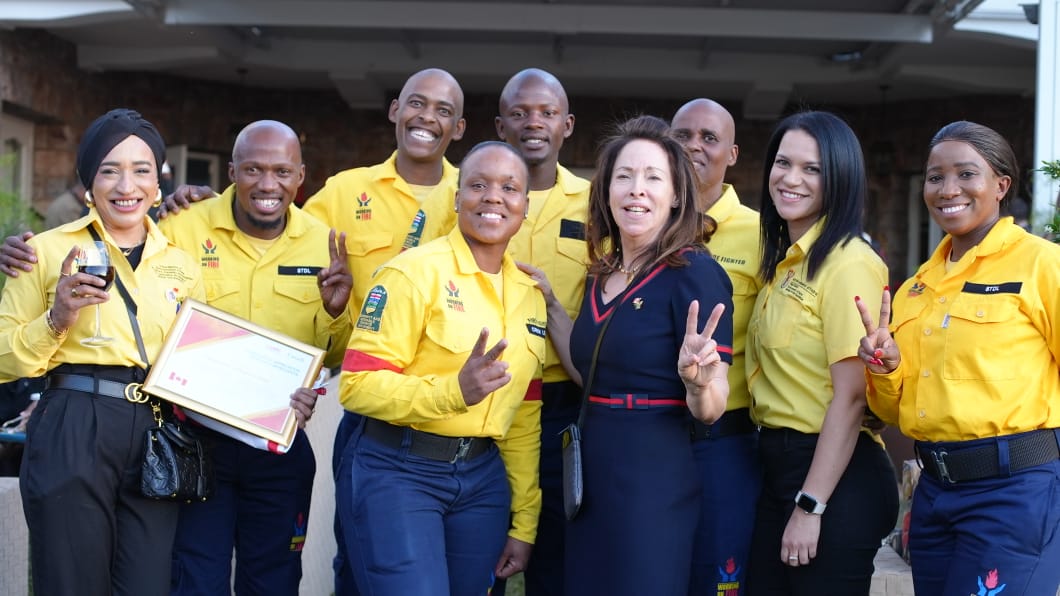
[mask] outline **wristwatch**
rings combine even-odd
[[[800,490],[795,496],[794,501],[797,506],[804,511],[809,514],[819,515],[823,514],[826,508],[827,504],[820,502],[813,496]]]

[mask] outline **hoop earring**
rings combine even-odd
[[[94,202],[90,190],[86,190],[84,194],[84,200],[87,207],[93,207]]]
[[[163,198],[163,197],[161,189],[159,189],[157,194],[156,199],[153,204],[153,208],[157,208],[162,204]]]

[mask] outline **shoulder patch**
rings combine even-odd
[[[379,332],[381,324],[381,318],[387,302],[387,290],[381,285],[377,285],[369,290],[356,324],[357,329],[374,332]]]

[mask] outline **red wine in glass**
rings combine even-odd
[[[105,282],[105,286],[101,289],[105,291],[109,289],[114,280],[115,271],[113,266],[105,265],[83,265],[78,267],[78,271],[81,273],[86,273],[100,278]]]

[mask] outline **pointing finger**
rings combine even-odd
[[[891,294],[889,290],[889,286],[885,286],[883,292],[881,303],[879,326],[885,328],[889,326],[891,311]]]

